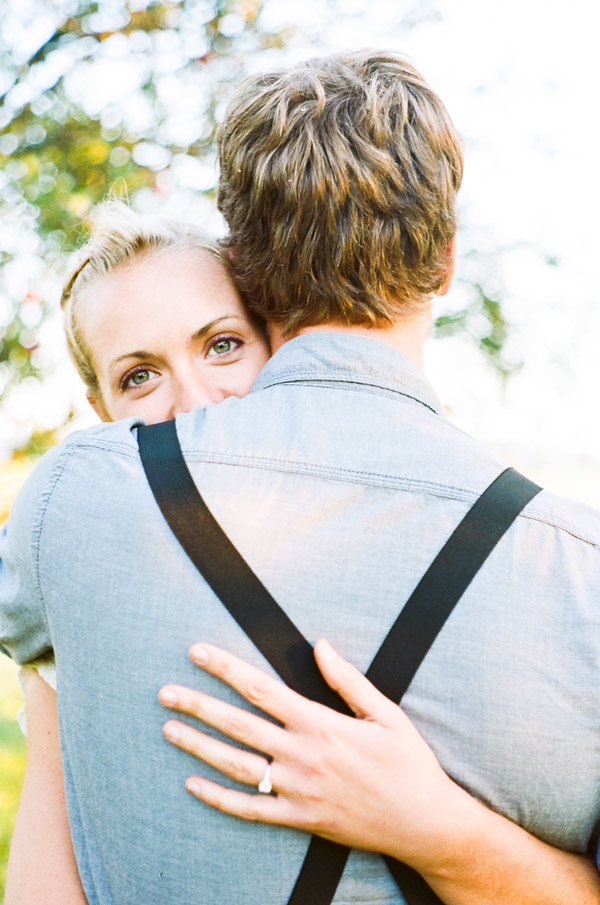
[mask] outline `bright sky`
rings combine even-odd
[[[465,142],[466,165],[461,204],[463,222],[469,234],[462,237],[463,250],[474,247],[486,255],[514,329],[508,350],[512,358],[526,363],[504,389],[467,339],[430,342],[425,369],[455,422],[505,454],[509,460],[549,487],[600,506],[600,429],[597,415],[598,347],[600,336],[600,302],[596,272],[600,191],[598,185],[597,44],[600,22],[600,5],[590,0],[503,0],[502,4],[468,0],[400,0],[392,5],[386,0],[342,0],[336,7],[347,15],[330,14],[325,0],[268,0],[265,14],[271,25],[320,23],[318,47],[299,42],[291,51],[292,57],[356,47],[388,47],[408,54],[443,98]],[[38,393],[44,412],[66,405],[64,368]],[[405,22],[425,11],[432,15],[410,29]],[[462,296],[459,284],[450,297],[459,308]],[[268,68],[272,61],[267,56],[256,61],[257,68]],[[57,326],[51,326],[54,347],[59,343]],[[18,409],[30,388],[12,403]]]

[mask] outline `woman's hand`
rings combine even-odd
[[[336,654],[328,643],[320,640],[315,647],[315,659],[326,681],[345,700],[357,718],[348,717],[298,695],[281,682],[222,650],[210,645],[194,645],[189,653],[193,662],[230,685],[247,700],[280,722],[281,726],[198,691],[171,685],[162,688],[158,698],[164,705],[192,715],[266,756],[249,752],[209,736],[184,723],[170,719],[163,729],[168,740],[233,778],[255,788],[250,793],[232,790],[198,776],[189,777],[185,786],[195,796],[211,806],[244,819],[287,825],[326,837],[349,846],[384,852],[420,867],[424,853],[439,852],[447,819],[439,819],[440,813],[447,814],[458,796],[468,797],[445,775],[435,756],[403,711],[380,693],[356,668]],[[273,795],[257,794],[257,788],[269,763]]]
[[[170,741],[256,791],[248,793],[229,789],[198,776],[190,777],[185,785],[197,798],[218,809],[247,820],[286,825],[323,836],[354,848],[369,849],[393,856],[418,870],[446,905],[600,905],[600,880],[594,865],[585,858],[549,846],[504,817],[487,809],[447,777],[430,748],[401,709],[378,692],[357,669],[337,655],[326,641],[317,642],[314,655],[325,680],[347,703],[357,718],[348,717],[302,697],[280,682],[229,653],[207,644],[194,645],[189,653],[193,662],[230,685],[247,700],[280,722],[281,726],[206,694],[179,686],[164,686],[158,697],[164,705],[192,715],[265,755],[250,752],[216,739],[178,721],[168,720],[163,730]],[[270,762],[273,794],[258,794],[256,790]]]

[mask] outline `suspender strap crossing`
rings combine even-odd
[[[253,572],[215,520],[195,486],[181,452],[174,421],[138,428],[138,442],[143,466],[160,510],[186,553],[236,621],[286,684],[305,696],[345,714],[351,713],[344,701],[327,685],[315,664],[312,647]],[[372,683],[394,702],[400,702],[418,668],[462,594],[510,525],[540,488],[512,469],[505,469],[474,504],[434,560],[395,621],[366,674]],[[314,835],[287,905],[331,905],[350,849]],[[439,899],[416,871],[385,855],[385,861],[408,905],[442,905]]]

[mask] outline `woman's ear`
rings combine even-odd
[[[102,422],[110,422],[112,419],[108,416],[101,400],[101,396],[90,389],[88,389],[86,395],[87,400]]]

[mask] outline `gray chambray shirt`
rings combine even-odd
[[[78,862],[89,905],[286,905],[310,838],[294,830],[246,823],[198,804],[184,789],[184,779],[193,772],[221,776],[165,742],[160,731],[168,713],[157,703],[157,690],[166,682],[190,684],[234,701],[235,693],[191,665],[186,654],[192,642],[206,639],[262,667],[268,666],[191,565],[159,513],[140,464],[133,418],[72,435],[43,459],[16,502],[0,546],[0,641],[17,662],[27,662],[53,647],[57,661],[59,714],[70,819]],[[332,332],[311,334],[289,341],[269,360],[250,395],[177,417],[179,438],[194,479],[224,530],[306,638],[328,637],[340,653],[365,671],[410,592],[473,502],[506,464],[446,420],[424,376],[411,361],[376,339]],[[600,514],[544,492],[531,502],[495,549],[459,603],[416,676],[402,704],[450,775],[479,799],[555,846],[585,852],[600,816]],[[379,855],[353,852],[336,895],[335,903],[402,903]]]

